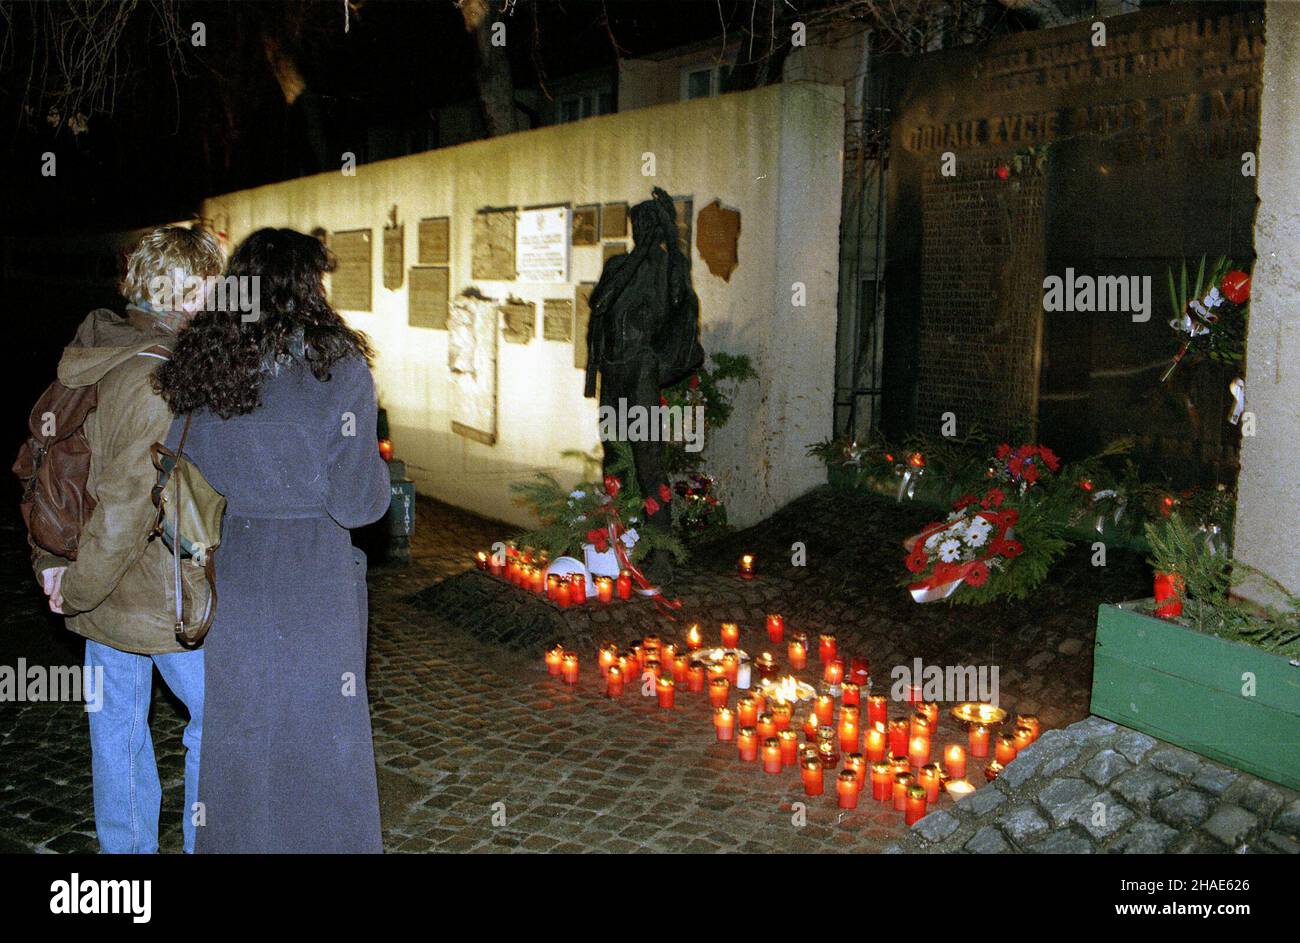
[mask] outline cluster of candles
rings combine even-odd
[[[776,680],[776,659],[767,651],[755,658],[755,672],[771,684],[752,691],[738,651],[739,627],[733,623],[721,625],[722,658],[706,660],[699,655],[704,641],[698,625],[691,625],[680,646],[649,635],[625,650],[611,642],[600,647],[597,658],[607,697],[622,697],[626,680],[652,676],[659,708],[673,709],[678,687],[696,693],[708,691],[716,740],[735,743],[740,762],[757,762],[770,775],[798,766],[806,796],[823,796],[827,771],[832,771],[839,808],[857,809],[860,794],[870,788],[872,800],[892,804],[910,827],[938,802],[941,790],[958,800],[976,789],[967,778],[968,757],[987,758],[993,731],[1005,715],[989,705],[962,705],[971,716],[967,744],[951,743],[943,747],[941,762],[933,756],[932,740],[939,723],[939,705],[923,700],[920,688],[913,687],[907,695],[910,716],[890,718],[887,696],[869,693],[869,665],[866,659],[852,657],[847,677],[834,634],[821,634],[816,643],[822,668],[823,692],[812,697],[801,725],[795,723],[797,681],[791,676]],[[1040,734],[1039,720],[1032,714],[1020,714],[1013,731],[996,736],[994,760],[987,765],[984,776],[990,781]],[[557,644],[546,653],[547,670],[570,684],[577,684],[579,656]],[[803,634],[792,634],[786,648],[791,669],[806,668],[809,642]],[[786,643],[783,616],[767,616],[768,641],[775,645]],[[731,691],[739,692],[733,705]]]
[[[586,577],[583,573],[565,574],[547,573],[549,560],[544,553],[534,556],[530,551],[521,551],[507,544],[504,561],[498,555],[480,551],[474,556],[477,569],[505,579],[512,584],[528,591],[544,595],[550,601],[561,607],[585,604],[588,600]],[[627,600],[632,596],[632,579],[630,571],[622,570],[617,577],[593,576],[596,602],[611,603],[614,599]]]

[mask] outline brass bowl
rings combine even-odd
[[[984,703],[966,702],[957,705],[951,709],[950,714],[954,719],[967,724],[987,726],[998,726],[1005,722],[1008,713],[1005,709]]]

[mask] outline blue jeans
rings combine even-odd
[[[85,663],[88,674],[102,667],[102,709],[89,713],[95,821],[102,853],[156,853],[158,849],[158,824],[161,801],[161,789],[148,722],[155,664],[169,688],[185,705],[191,717],[182,737],[186,751],[184,781],[185,803],[183,830],[185,853],[193,853],[195,837],[194,813],[197,802],[204,692],[204,654],[202,650],[149,656],[124,652],[87,639],[85,649]]]

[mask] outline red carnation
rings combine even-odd
[[[621,484],[615,475],[606,475],[603,480],[605,489],[611,498],[616,497],[621,489]]]
[[[666,504],[670,503],[672,499],[672,492],[667,484],[661,484],[659,488],[659,495],[661,500]]]
[[[1250,298],[1251,277],[1247,273],[1237,270],[1226,272],[1220,283],[1220,290],[1223,296],[1231,303],[1235,305],[1244,305]]]
[[[1032,463],[1023,466],[1023,476],[1025,480],[1031,483],[1035,483],[1039,478],[1040,474],[1036,464]]]
[[[596,528],[587,532],[587,542],[592,544],[598,552],[604,553],[608,547],[608,535],[605,530]]]
[[[689,383],[689,387],[694,390],[699,388],[700,383],[700,379],[697,373],[691,376]]]
[[[660,505],[652,496],[645,499],[644,505],[647,515],[652,516],[660,510]]]
[[[1005,494],[1001,489],[993,488],[988,491],[981,504],[984,508],[997,507],[1001,506],[1005,498]]]
[[[989,574],[988,566],[981,562],[976,562],[967,572],[965,578],[965,582],[972,587],[978,587],[982,585],[987,581]]]
[[[1051,449],[1045,446],[1039,446],[1039,453],[1050,470],[1055,473],[1059,468],[1060,464],[1060,460]]]
[[[1001,443],[997,448],[995,455],[1000,460],[1005,459],[1008,454],[1010,454],[1011,450],[1010,446],[1005,443]]]
[[[1017,541],[1007,541],[1002,550],[1002,554],[1009,558],[1014,558],[1020,555],[1024,549],[1023,544]]]

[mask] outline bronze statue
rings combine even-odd
[[[674,203],[665,191],[655,186],[652,198],[631,208],[633,251],[609,258],[591,297],[585,396],[594,397],[599,370],[601,408],[642,407],[648,416],[659,416],[660,390],[681,381],[701,367],[705,357],[699,338],[699,304],[691,283],[689,257],[680,250]],[[658,496],[661,485],[668,484],[663,461],[663,443],[658,434],[630,442],[639,490],[646,497]],[[647,577],[663,584],[672,579],[671,560],[663,554],[653,554],[647,564]],[[646,525],[664,530],[671,528],[671,508],[662,501],[659,510],[647,518]],[[614,454],[606,444],[604,459],[607,470]]]

